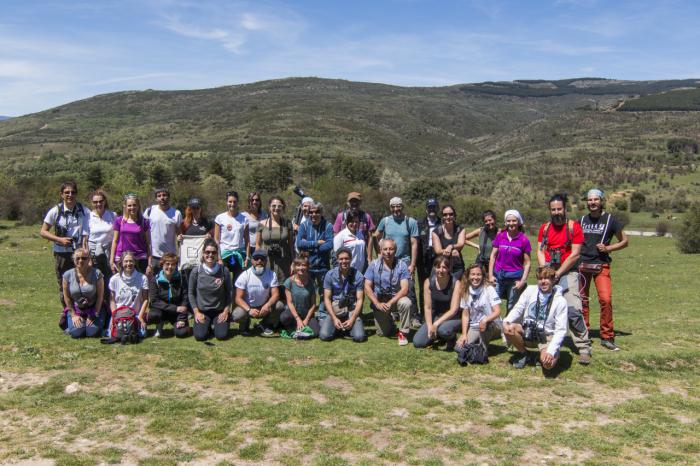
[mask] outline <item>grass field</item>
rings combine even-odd
[[[695,275],[700,268],[700,256],[680,256],[671,240],[662,238],[631,238],[631,247],[615,255],[613,274],[617,343],[624,349],[616,353],[604,352],[596,339],[592,366],[581,367],[568,347],[562,351],[563,369],[556,378],[545,379],[539,368],[513,369],[508,365],[509,354],[499,343],[491,347],[496,354],[487,366],[458,367],[454,354],[398,346],[395,341],[372,336],[363,345],[344,340],[331,343],[240,337],[206,346],[191,339],[148,339],[134,346],[105,346],[94,340],[72,341],[57,328],[58,307],[49,244],[38,238],[38,227],[18,227],[0,223],[0,462],[41,462],[61,464],[304,464],[329,465],[354,464],[700,464],[700,373],[697,362],[700,355],[700,302]],[[591,320],[597,322],[597,308]]]

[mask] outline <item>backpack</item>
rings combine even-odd
[[[137,317],[135,311],[131,308],[127,306],[121,306],[114,311],[111,318],[110,341],[102,341],[105,343],[113,343],[120,342],[122,345],[127,343],[138,343],[140,340],[140,322]]]
[[[567,250],[571,246],[574,233],[574,220],[567,220],[566,236],[566,240],[562,250]],[[542,236],[542,240],[540,248],[541,252],[542,251],[546,250],[548,245],[548,232],[551,225],[551,221],[548,221],[545,225]]]
[[[488,352],[481,343],[470,343],[456,349],[458,363],[463,366],[469,364],[488,364]]]

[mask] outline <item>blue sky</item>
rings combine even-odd
[[[481,0],[287,1],[137,0],[0,0],[0,115],[22,115],[102,93],[135,89],[196,89],[293,76],[314,76],[415,86],[437,86],[490,80],[553,79],[587,76],[645,80],[652,79],[700,78],[700,27],[700,1],[637,0],[633,1],[576,0],[519,1]]]

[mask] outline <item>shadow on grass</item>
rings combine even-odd
[[[558,377],[562,373],[567,370],[571,368],[573,360],[572,354],[568,352],[560,352],[560,356],[557,365],[553,368],[549,370],[543,368],[542,371],[544,377],[549,379],[553,379]]]

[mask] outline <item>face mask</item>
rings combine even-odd
[[[263,275],[265,271],[265,267],[263,266],[256,266],[252,268],[255,275],[259,276]]]

